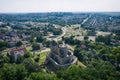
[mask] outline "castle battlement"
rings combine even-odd
[[[54,43],[51,45],[51,50],[50,54],[49,54],[46,56],[47,60],[46,58],[46,63],[49,64],[54,67],[58,69],[61,68],[65,68],[71,65],[72,64],[76,64],[77,62],[77,57],[74,56],[72,51],[69,50],[66,44],[62,43],[64,44],[60,44]]]

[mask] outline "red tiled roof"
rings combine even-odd
[[[44,30],[40,30],[41,33],[45,31]]]
[[[13,53],[17,51],[22,51],[20,50],[25,51],[26,51],[26,49],[23,45],[22,47],[13,48],[11,49],[11,53]]]

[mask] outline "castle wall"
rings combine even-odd
[[[59,45],[53,46],[51,48],[51,52],[48,56],[47,54],[47,58],[46,56],[48,63],[49,61],[53,64],[50,65],[52,65],[56,68],[58,68],[56,69],[65,68],[71,65],[72,64],[76,64],[77,60],[77,58],[72,54],[74,53],[68,50],[66,45],[64,43],[63,45]]]

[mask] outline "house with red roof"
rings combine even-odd
[[[26,47],[22,46],[20,47],[12,48],[10,52],[11,56],[13,56],[15,61],[18,59],[18,56],[23,56],[26,52]]]

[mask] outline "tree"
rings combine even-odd
[[[46,74],[42,73],[38,72],[40,73],[34,73],[30,74],[28,79],[31,80],[61,80],[63,79],[58,79],[55,75],[51,74]]]
[[[24,57],[20,55],[17,57],[17,59],[16,63],[22,63],[24,59]]]
[[[30,43],[35,43],[35,39],[33,38],[31,38],[30,41]]]
[[[1,66],[4,62],[4,59],[2,54],[0,54],[0,64]]]
[[[79,60],[82,61],[84,60],[84,55],[80,52],[81,50],[81,48],[76,47],[74,51],[74,55],[77,57],[78,57]]]
[[[8,44],[8,42],[2,41],[0,41],[0,51],[1,51],[7,48]]]
[[[51,42],[48,40],[44,40],[43,42],[43,46],[44,45],[47,47],[49,47]]]
[[[22,45],[22,42],[20,41],[16,43],[17,48],[18,47]]]
[[[57,76],[58,78],[62,78],[64,80],[103,80],[101,79],[105,80],[109,80],[110,79],[115,80],[119,79],[120,73],[120,72],[117,71],[114,66],[109,63],[110,62],[106,62],[99,60],[93,60],[89,66],[85,68],[81,68],[76,65],[71,65],[69,68],[65,69],[62,70],[57,72]]]
[[[41,42],[39,43],[43,42],[43,38],[41,34],[40,37],[39,35],[36,39],[36,42]]]
[[[19,64],[21,65],[17,65],[16,68],[17,69],[16,73],[17,75],[16,74],[17,80],[23,80],[27,75],[27,71],[24,66],[25,65]]]
[[[96,34],[95,30],[88,30],[87,33],[88,36],[95,36]]]
[[[41,69],[39,65],[40,64],[38,64],[35,62],[33,62],[35,61],[30,58],[28,58],[23,61],[23,65],[24,65],[28,72],[32,73],[33,72],[40,72],[41,70]]]
[[[110,36],[109,35],[107,36],[103,36],[101,35],[96,37],[96,42],[102,42],[106,44],[106,45],[110,45]]]
[[[110,49],[108,54],[104,54],[102,58],[103,60],[110,61],[117,69],[118,70],[120,71],[119,63],[120,61],[120,47],[114,47],[116,48],[112,48]]]
[[[110,53],[109,49],[105,47],[104,47],[98,52],[101,54],[106,54]]]
[[[64,38],[65,42],[65,43],[73,45],[75,44],[74,39],[73,37],[75,36],[72,36],[68,38]]]
[[[88,40],[90,38],[88,36],[84,36],[84,40]]]
[[[17,80],[16,75],[16,71],[15,66],[6,64],[7,65],[4,65],[2,69],[1,68],[3,80]]]
[[[2,54],[0,54],[0,65],[4,64],[5,63],[9,63],[10,61],[10,56]]]
[[[33,55],[28,51],[26,51],[25,55],[24,53],[24,58],[29,58]]]
[[[40,48],[39,44],[35,43],[33,43],[32,46],[33,50],[39,50]]]
[[[27,76],[27,72],[24,66],[22,65],[10,64],[6,64],[0,69],[0,73],[2,78],[1,80],[22,80],[26,77],[24,76]]]
[[[41,57],[38,57],[34,59],[36,61],[34,62],[39,62],[40,58]]]

